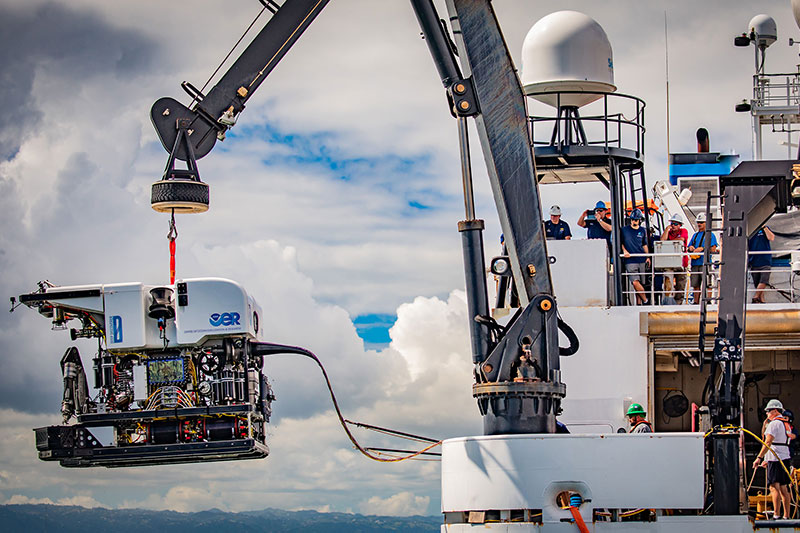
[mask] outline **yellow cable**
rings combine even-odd
[[[793,478],[790,472],[785,465],[781,459],[780,464],[791,480],[791,484],[794,490],[795,498],[795,502],[800,501],[800,494],[798,491],[797,483]],[[738,428],[753,437],[769,450],[778,459],[778,454],[772,449],[773,448],[755,434],[745,428]],[[796,512],[796,505],[792,513],[794,518]]]
[[[645,511],[649,511],[649,509],[638,509],[636,510],[618,514],[620,517],[624,517],[626,518],[641,513]]]

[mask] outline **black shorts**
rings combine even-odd
[[[791,481],[786,471],[790,467],[786,464],[787,460],[782,461],[767,461],[767,484],[770,485],[777,483],[783,485],[789,485]]]

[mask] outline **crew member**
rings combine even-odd
[[[700,304],[700,290],[702,283],[702,276],[704,260],[704,251],[706,224],[706,218],[705,213],[699,213],[696,218],[698,230],[692,237],[688,243],[687,250],[690,254],[691,264],[691,270],[690,281],[694,296],[694,304]],[[710,252],[716,254],[718,245],[717,240],[713,232],[709,232],[710,242]],[[707,282],[708,296],[711,294]]]
[[[762,461],[766,455],[767,477],[767,482],[773,502],[774,518],[780,518],[781,502],[783,506],[783,518],[787,519],[791,517],[790,506],[790,495],[787,487],[791,482],[788,472],[790,455],[789,450],[789,441],[793,436],[787,420],[783,415],[783,405],[778,399],[771,399],[765,409],[769,422],[765,434],[765,442],[753,463],[753,469],[763,465]]]
[[[764,289],[766,288],[769,281],[772,263],[770,254],[763,254],[752,254],[748,256],[748,265],[750,269],[756,291],[751,303],[765,303]],[[775,235],[766,225],[748,240],[748,250],[751,252],[762,252],[771,250],[770,242],[774,240]]]
[[[571,231],[567,222],[561,220],[561,209],[557,204],[550,207],[550,220],[546,221],[544,225],[547,239],[562,240],[571,240]]]
[[[587,210],[582,213],[577,223],[579,226],[587,229],[587,239],[606,239],[610,247],[612,228],[610,218],[610,210],[606,209],[606,204],[602,201],[598,201],[595,206],[594,210]]]
[[[645,419],[646,413],[641,404],[633,403],[628,409],[626,415],[628,418],[631,428],[629,433],[652,433],[652,425]]]
[[[688,240],[688,231],[683,226],[683,219],[680,213],[674,213],[669,220],[670,224],[664,231],[661,236],[661,241],[679,240],[683,243],[681,251],[685,251]],[[675,303],[679,305],[683,303],[686,280],[686,268],[688,264],[688,257],[684,255],[682,258],[682,267],[672,267],[664,269],[667,272],[673,272],[673,286],[675,291],[674,298]],[[673,294],[665,294],[665,297],[669,297]]]
[[[635,290],[637,303],[644,306],[649,304],[644,286],[645,277],[650,265],[650,259],[645,257],[631,257],[632,254],[645,254],[649,253],[647,234],[645,228],[641,227],[641,223],[644,217],[642,211],[637,208],[630,214],[630,225],[622,227],[621,238],[622,249],[625,259],[625,270],[627,274],[627,278],[632,284]]]

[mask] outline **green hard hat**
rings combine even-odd
[[[642,415],[643,417],[646,413],[641,404],[634,403],[630,405],[627,411],[626,416]]]

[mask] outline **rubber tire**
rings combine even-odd
[[[204,182],[189,180],[177,180],[173,179],[159,181],[152,184],[151,191],[151,207],[157,211],[168,211],[172,209],[183,212],[203,212],[208,210],[209,202],[209,186]]]

